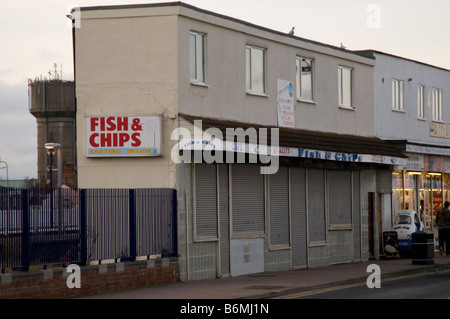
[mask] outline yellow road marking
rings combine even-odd
[[[306,292],[287,296],[280,298],[285,299],[294,299],[312,295],[330,292],[332,291],[341,290],[358,287],[366,286],[366,282],[357,283],[327,288],[320,289]],[[428,272],[408,275],[397,277],[386,278],[381,280],[381,285],[384,282],[388,282],[393,281],[413,278],[439,273],[445,273],[450,272],[450,268],[449,270],[444,270],[433,272]]]

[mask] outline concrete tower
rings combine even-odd
[[[41,79],[29,80],[29,112],[36,118],[37,124],[37,148],[38,178],[40,183],[40,187],[49,187],[50,175],[48,169],[50,162],[50,158],[46,151],[45,146],[46,143],[58,143],[61,145],[62,171],[62,185],[73,187],[77,187],[76,166],[76,135],[75,114],[76,116],[74,81],[64,81],[57,78],[49,80]],[[57,156],[55,155],[52,160],[53,174],[53,187],[57,187]]]

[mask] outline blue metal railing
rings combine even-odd
[[[47,189],[24,189],[0,188],[0,264],[3,273],[7,268],[27,270],[32,266],[44,266],[52,264],[66,264],[73,263],[84,264],[91,261],[114,260],[133,260],[138,256],[149,256],[154,255],[177,256],[176,201],[176,189],[57,189],[52,192]]]

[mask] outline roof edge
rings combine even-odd
[[[345,53],[352,54],[372,60],[376,60],[373,56],[372,58],[362,55],[357,51],[350,50],[333,45],[309,39],[300,37],[272,29],[258,25],[236,18],[229,16],[204,9],[179,1],[175,2],[166,2],[146,4],[113,5],[80,7],[80,11],[110,10],[121,9],[151,8],[154,7],[174,7],[179,6],[199,12],[234,22],[266,32],[294,39],[315,45],[324,47]]]
[[[377,50],[372,49],[368,49],[366,50],[359,50],[353,51],[354,53],[359,55],[365,57],[376,59],[376,54],[378,54],[404,60],[434,68],[449,72],[450,72],[450,69],[446,69],[446,68],[419,61],[412,59],[392,54]]]

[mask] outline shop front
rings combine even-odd
[[[420,217],[424,224],[425,231],[435,231],[434,221],[438,210],[442,206],[445,201],[450,201],[450,155],[446,156],[447,149],[407,145],[407,150],[415,152],[407,153],[408,161],[405,167],[399,167],[393,173],[393,204],[393,219],[398,211],[403,210],[413,210],[419,213]],[[419,151],[433,153],[433,154],[422,153],[424,154],[415,153]]]
[[[369,227],[369,221],[375,220],[376,204],[379,176],[384,175],[388,185],[385,190],[390,192],[393,163],[406,162],[404,155],[381,140],[373,138],[280,128],[277,146],[270,145],[271,162],[276,157],[278,165],[275,173],[263,174],[261,168],[270,164],[263,164],[257,152],[265,149],[268,145],[261,144],[256,148],[250,143],[232,139],[217,140],[217,136],[226,136],[226,130],[251,132],[250,124],[224,121],[205,118],[198,119],[183,114],[182,127],[187,129],[178,145],[186,162],[180,163],[179,194],[186,194],[184,201],[192,200],[186,207],[192,207],[191,214],[180,219],[180,223],[193,226],[186,233],[186,277],[193,279],[211,278],[213,274],[218,277],[236,276],[260,272],[281,271],[292,269],[321,267],[333,264],[368,260],[369,256],[375,256],[369,244],[377,230]],[[209,161],[210,149],[214,149],[215,161]],[[261,127],[255,127],[258,134],[254,140],[260,141]],[[241,154],[244,161],[238,161]],[[188,132],[194,133],[188,138]]]

